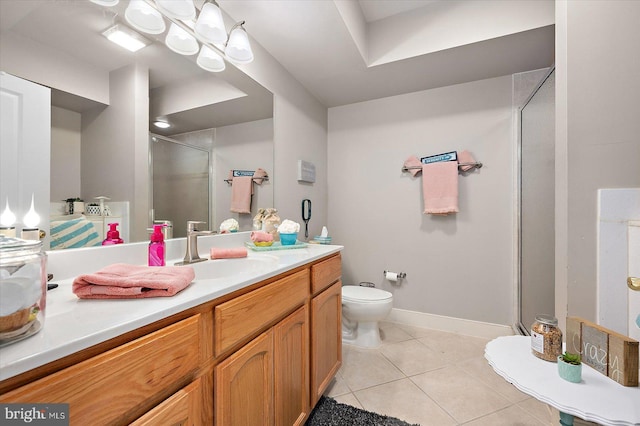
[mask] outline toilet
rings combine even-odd
[[[375,348],[381,345],[381,342],[378,322],[386,318],[392,309],[393,295],[389,292],[377,288],[350,285],[342,286],[342,339],[344,343],[367,348]]]

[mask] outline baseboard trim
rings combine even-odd
[[[514,331],[511,326],[483,322],[420,312],[393,308],[385,321],[400,324],[449,332],[475,337],[490,339],[502,336],[514,335]]]

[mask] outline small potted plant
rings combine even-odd
[[[581,379],[582,365],[580,355],[571,353],[565,351],[562,355],[558,356],[558,372],[560,377],[570,382],[577,383],[581,382],[582,378]]]

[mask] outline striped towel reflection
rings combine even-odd
[[[50,246],[51,250],[74,248],[97,246],[102,245],[99,236],[94,227],[93,223],[82,217],[77,219],[58,221],[51,221],[50,226],[51,241]]]

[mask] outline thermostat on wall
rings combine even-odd
[[[315,166],[313,163],[302,160],[298,160],[298,175],[297,180],[304,182],[314,183],[316,178],[316,173]]]

